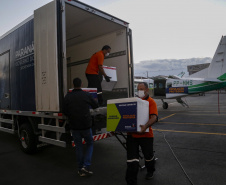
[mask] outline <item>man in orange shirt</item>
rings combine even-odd
[[[111,52],[111,47],[107,45],[106,45],[104,46],[103,46],[102,50],[93,54],[90,60],[86,69],[86,75],[88,82],[88,88],[97,88],[98,101],[99,105],[103,105],[102,90],[101,84],[102,78],[103,75],[105,79],[108,82],[110,82],[110,78],[112,77],[107,76],[103,68],[104,57],[107,56],[109,56],[110,50]]]
[[[141,131],[137,133],[128,133],[127,138],[126,144],[127,148],[127,166],[126,177],[127,185],[137,185],[137,176],[139,169],[139,146],[141,147],[145,160],[145,165],[147,169],[147,173],[145,178],[148,180],[152,178],[155,170],[155,159],[153,151],[153,131],[151,127],[154,123],[158,121],[158,112],[156,103],[150,96],[149,98],[148,89],[148,84],[145,82],[140,82],[137,87],[138,91],[138,96],[144,100],[148,101],[149,103],[149,120],[145,125],[141,125]],[[148,127],[149,128],[149,132],[145,132],[145,131]]]

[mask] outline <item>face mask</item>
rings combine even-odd
[[[146,95],[145,94],[143,90],[139,90],[138,93],[138,97],[142,98]]]
[[[109,56],[109,53],[106,53],[105,55],[106,57]]]

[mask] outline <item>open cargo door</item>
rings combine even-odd
[[[34,42],[35,48],[34,46],[35,60],[35,77],[36,111],[60,111],[59,102],[59,88],[58,65],[57,42],[57,3],[58,2],[54,1],[34,11]]]
[[[132,95],[132,97],[135,96],[134,91],[134,69],[133,64],[134,66],[133,61],[133,44],[132,35],[132,31],[133,30],[129,29],[128,36],[128,53],[129,69],[129,81],[130,89],[129,94],[130,98]]]

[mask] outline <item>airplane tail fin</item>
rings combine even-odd
[[[222,37],[216,51],[208,69],[208,78],[216,78],[222,81],[226,80],[226,36],[222,36]]]

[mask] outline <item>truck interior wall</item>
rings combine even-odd
[[[111,96],[106,99],[113,98],[124,97],[128,97],[128,88],[129,84],[128,79],[128,67],[127,44],[127,38],[126,29],[124,28],[98,37],[72,46],[67,48],[68,66],[68,87],[71,88],[73,87],[73,78],[77,77],[81,78],[83,82],[83,87],[88,87],[88,82],[85,76],[85,71],[89,61],[90,57],[96,52],[101,50],[104,45],[109,45],[111,48],[111,53],[110,57],[106,58],[104,61],[104,65],[109,66],[116,67],[117,71],[117,78],[118,80],[114,88],[114,92],[104,92],[105,96]],[[116,89],[120,89],[120,95],[118,90]]]

